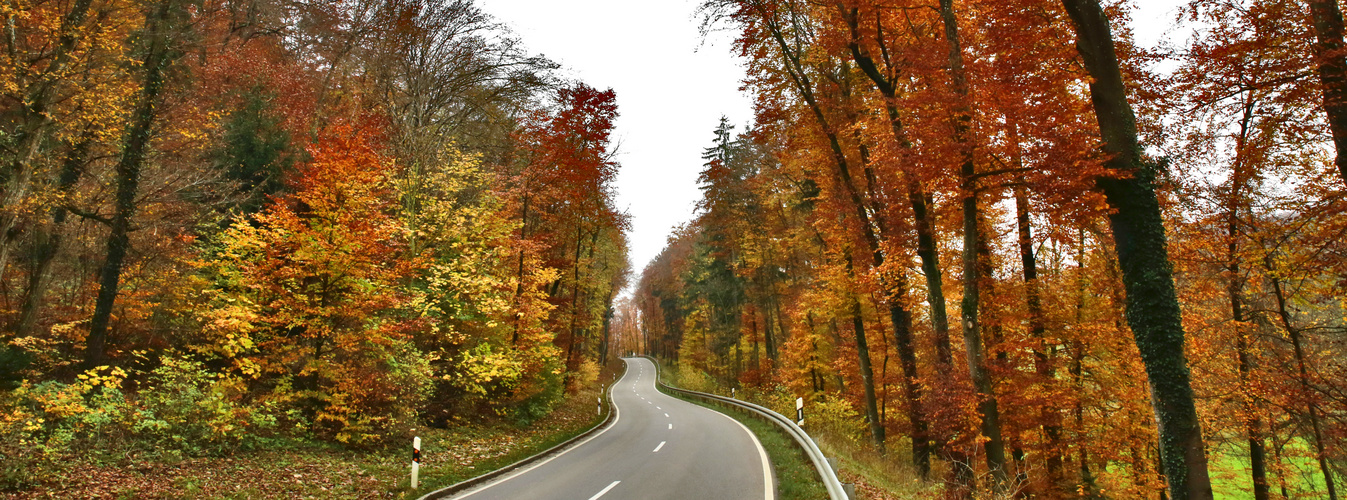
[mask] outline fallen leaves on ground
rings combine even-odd
[[[56,472],[49,480],[27,491],[0,493],[0,498],[19,500],[59,498],[104,499],[280,499],[365,499],[400,498],[408,493],[410,444],[403,454],[393,449],[376,452],[319,448],[235,453],[231,456],[191,458],[175,461],[129,458],[103,463],[77,461]],[[566,399],[551,414],[523,428],[505,424],[465,425],[447,429],[430,429],[423,434],[422,493],[431,491],[430,484],[443,486],[484,473],[549,447],[561,434],[572,434],[593,424],[595,417],[593,402],[599,390],[593,387]]]

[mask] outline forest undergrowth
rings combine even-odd
[[[607,369],[540,419],[524,422],[506,419],[456,422],[447,427],[414,430],[423,443],[419,489],[409,489],[411,437],[385,447],[357,450],[314,441],[292,440],[261,449],[192,457],[107,450],[97,453],[63,457],[60,467],[49,469],[30,489],[0,494],[1,499],[193,499],[324,498],[347,499],[415,498],[428,492],[495,470],[547,449],[596,425],[606,414],[596,414],[594,402],[602,387],[597,381],[611,379],[611,367]]]

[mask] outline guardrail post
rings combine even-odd
[[[411,466],[411,472],[410,485],[413,490],[418,488],[419,465],[421,457],[421,441],[419,437],[414,437],[413,444],[413,456]]]
[[[830,500],[847,500],[854,497],[854,485],[845,485],[838,480],[835,461],[824,457],[815,439],[796,424],[794,420],[765,407],[753,403],[719,395],[687,390],[666,385],[658,379],[660,368],[656,363],[657,385],[672,392],[718,404],[727,404],[747,411],[754,417],[775,424],[791,436],[798,445],[804,449],[828,492]],[[802,399],[799,404],[797,415],[802,421]],[[733,387],[731,395],[735,395]],[[654,359],[649,360],[655,364]]]

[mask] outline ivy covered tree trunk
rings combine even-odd
[[[1323,105],[1328,117],[1330,131],[1336,148],[1335,163],[1344,182],[1347,183],[1347,56],[1344,52],[1344,21],[1337,0],[1310,0],[1309,4],[1317,40],[1314,49],[1315,54],[1318,59],[1318,70],[1322,87]]]
[[[86,343],[85,361],[90,367],[106,363],[108,329],[111,313],[117,296],[120,277],[130,244],[131,219],[135,213],[135,201],[141,169],[149,142],[167,67],[171,63],[169,37],[173,24],[172,19],[177,9],[176,0],[160,0],[147,15],[146,24],[147,44],[143,58],[144,80],[139,99],[124,139],[122,155],[116,167],[116,190],[113,216],[106,222],[110,229],[106,258],[100,272],[100,285]]]
[[[1077,48],[1091,77],[1091,97],[1108,160],[1105,166],[1121,175],[1097,180],[1113,212],[1109,217],[1126,296],[1126,315],[1147,373],[1158,430],[1161,461],[1172,500],[1213,498],[1200,423],[1196,412],[1184,347],[1184,332],[1166,244],[1166,235],[1154,184],[1155,166],[1142,163],[1135,116],[1127,99],[1107,17],[1097,0],[1062,0],[1077,34]]]

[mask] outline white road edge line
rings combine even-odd
[[[651,452],[653,453],[657,452],[668,442],[666,441],[661,441],[661,443]]]
[[[580,447],[603,434],[614,427],[620,419],[620,411],[616,404],[612,404],[614,418],[612,423],[607,427],[564,450],[538,463],[531,466],[515,472],[503,478],[492,481],[473,490],[459,496],[451,497],[459,500],[467,498],[480,492],[510,480],[544,465]],[[608,487],[610,488],[616,485],[618,481]],[[608,490],[606,488],[600,495]]]
[[[588,499],[589,500],[596,500],[601,497],[606,493],[619,484],[622,481],[615,481]]]
[[[775,500],[775,492],[770,463],[765,450],[754,433],[740,422],[732,417],[719,412],[714,412],[732,421],[747,433],[757,449],[759,454],[762,465],[764,485],[764,500]]]

